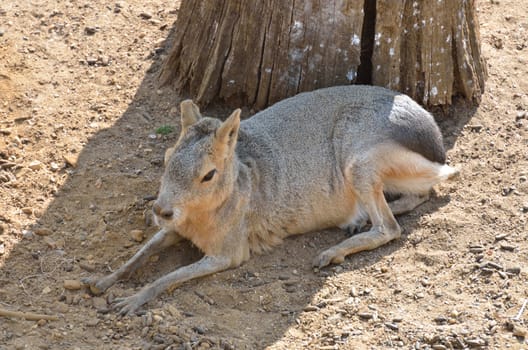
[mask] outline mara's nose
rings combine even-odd
[[[167,220],[172,218],[173,214],[173,210],[170,208],[164,208],[161,206],[156,202],[155,202],[153,206],[153,212],[158,216],[162,218]]]

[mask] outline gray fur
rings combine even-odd
[[[135,269],[152,253],[176,241],[179,236],[189,239],[206,254],[200,262],[178,269],[147,286],[133,296],[118,300],[116,306],[123,314],[130,313],[172,285],[239,265],[249,258],[251,252],[267,250],[287,236],[337,226],[350,229],[360,229],[368,219],[373,224],[369,231],[357,234],[321,253],[313,262],[318,267],[341,262],[348,255],[359,251],[373,249],[401,235],[401,229],[393,215],[410,210],[427,199],[427,194],[433,185],[456,174],[457,170],[444,164],[445,153],[440,132],[432,116],[408,97],[379,87],[363,86],[341,86],[303,93],[278,103],[243,122],[239,120],[240,110],[236,111],[223,123],[216,119],[201,117],[197,106],[190,101],[182,101],[182,134],[177,144],[166,152],[166,168],[154,210],[162,230],[122,268],[101,279],[85,279],[94,292],[102,292]],[[389,206],[384,198],[384,191],[403,194]]]

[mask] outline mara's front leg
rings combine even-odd
[[[150,284],[144,287],[137,293],[131,296],[123,298],[115,298],[113,308],[118,310],[121,315],[131,315],[135,313],[139,307],[156,297],[171,286],[176,286],[186,281],[201,277],[228,269],[231,265],[231,259],[227,257],[217,256],[205,256],[200,260],[192,264],[180,268],[162,277]]]
[[[99,278],[94,276],[85,278],[81,281],[89,286],[91,291],[95,294],[101,294],[118,281],[129,276],[140,267],[145,264],[149,257],[165,248],[178,242],[181,238],[175,231],[169,231],[165,229],[161,229],[130,259],[118,269],[109,275]]]

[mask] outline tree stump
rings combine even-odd
[[[403,92],[427,106],[450,104],[453,96],[459,95],[478,103],[483,91],[486,69],[480,53],[479,31],[474,0],[367,0],[363,1],[353,0],[229,0],[203,1],[183,0],[176,23],[174,44],[161,70],[160,79],[163,84],[173,84],[179,93],[190,95],[202,106],[218,99],[234,107],[248,106],[258,110],[297,93],[329,86],[362,83],[378,85]]]

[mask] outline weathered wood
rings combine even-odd
[[[450,104],[453,96],[459,94],[478,103],[483,91],[486,72],[486,68],[480,53],[479,30],[474,1],[447,0],[421,1],[378,0],[374,48],[372,60],[373,64],[372,83],[378,85],[404,92],[423,104],[429,106]]]
[[[478,102],[482,93],[486,71],[480,54],[478,26],[474,0],[376,0],[364,0],[368,2],[353,0],[215,0],[199,1],[183,0],[176,25],[176,35],[173,47],[161,71],[161,82],[173,84],[180,93],[189,94],[203,106],[215,100],[221,100],[232,106],[247,106],[260,109],[299,92],[335,85],[357,83],[358,70],[363,69],[366,75],[363,81],[405,92],[426,106],[450,104],[453,96],[458,94]],[[375,16],[364,12],[375,11]]]

